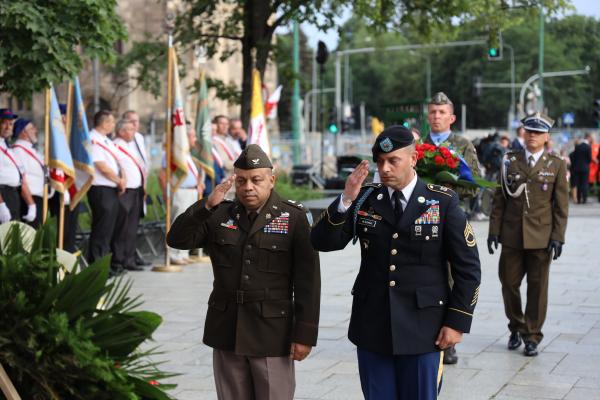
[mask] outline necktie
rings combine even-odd
[[[258,215],[258,213],[254,211],[253,211],[248,214],[248,218],[251,226],[252,225],[256,219]]]
[[[528,163],[530,168],[533,168],[535,165],[535,160],[533,156],[534,155],[530,155],[528,159],[529,160]]]
[[[403,212],[403,210],[401,200],[405,199],[404,198],[404,194],[400,191],[394,191],[393,195],[394,201],[394,209],[396,221],[398,222],[402,216]]]

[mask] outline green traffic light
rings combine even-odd
[[[330,133],[336,134],[338,132],[338,128],[336,124],[333,123],[329,125],[328,129]]]
[[[492,57],[496,57],[498,54],[498,52],[496,48],[490,48],[489,51],[489,55]]]

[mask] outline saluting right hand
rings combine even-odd
[[[214,188],[214,189],[208,197],[206,202],[205,207],[209,209],[213,208],[219,204],[224,200],[226,193],[230,190],[234,183],[236,175],[234,174],[222,182]]]
[[[368,175],[369,171],[369,164],[368,160],[363,160],[354,170],[348,177],[346,181],[345,186],[343,193],[344,199],[348,199],[354,201],[358,195],[364,181]]]

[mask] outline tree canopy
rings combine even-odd
[[[97,57],[103,61],[111,61],[114,57],[114,43],[126,38],[126,31],[116,11],[116,0],[75,1],[13,0],[0,0],[0,92],[7,92],[18,98],[27,99],[34,93],[42,91],[51,85],[69,79],[83,69],[83,57]]]

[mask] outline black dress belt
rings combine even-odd
[[[236,302],[237,304],[241,304],[266,300],[276,300],[291,299],[291,292],[287,289],[270,289],[268,288],[256,290],[229,290],[218,288],[214,288],[213,293],[214,296],[219,299],[223,299]]]

